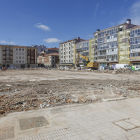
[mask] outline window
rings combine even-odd
[[[5,52],[2,53],[5,54]]]
[[[24,59],[24,57],[21,58]]]
[[[21,50],[24,51],[24,49]]]
[[[3,60],[3,63],[5,63],[5,60]]]
[[[21,53],[18,54],[21,55]]]
[[[21,54],[24,55],[24,53]]]
[[[24,63],[24,61],[21,62]]]
[[[9,61],[6,62],[9,63]]]
[[[15,54],[18,55],[18,53]]]
[[[18,58],[21,59],[21,57]]]
[[[70,47],[70,42],[69,45]]]
[[[18,48],[16,48],[16,51],[18,51]]]
[[[15,58],[18,59],[18,57]]]
[[[14,48],[10,48],[11,52],[13,49]]]
[[[18,50],[21,51],[21,49]]]
[[[3,56],[3,59],[5,59],[5,56]]]
[[[6,51],[9,51],[9,48],[6,48]]]
[[[5,50],[5,48],[2,49]]]
[[[21,61],[18,62],[21,63]]]

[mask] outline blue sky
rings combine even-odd
[[[129,18],[131,19],[133,24],[137,24],[140,25],[140,0],[0,0],[0,44],[8,44],[10,39],[10,44],[26,46],[37,45],[44,45],[48,47],[59,47],[59,42],[69,40],[74,38],[79,37],[83,39],[88,39],[92,38],[94,32],[98,29],[103,29],[123,23]]]

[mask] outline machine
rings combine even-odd
[[[76,63],[78,67],[79,65],[79,57],[83,58],[84,59],[85,59],[84,63],[84,67],[95,69],[98,69],[99,65],[99,63],[95,62],[90,62],[87,56],[80,55],[78,52],[78,57],[76,62],[78,63]]]

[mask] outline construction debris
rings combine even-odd
[[[0,116],[5,115],[8,113],[13,112],[30,110],[35,109],[52,107],[57,106],[61,106],[65,104],[84,104],[104,101],[109,100],[114,100],[127,98],[140,97],[140,83],[136,81],[135,82],[131,80],[125,81],[109,80],[102,80],[104,79],[99,80],[95,79],[95,80],[71,79],[64,79],[60,80],[56,80],[50,81],[51,80],[21,82],[15,83],[1,82],[0,85]]]

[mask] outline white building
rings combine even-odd
[[[20,67],[21,64],[26,65],[27,63],[27,51],[26,47],[24,48],[25,47],[21,48],[13,48],[13,64],[19,67]]]
[[[69,40],[65,42],[60,43],[59,48],[59,61],[60,65],[67,66],[77,63],[76,62],[75,56],[76,52],[76,43],[84,40],[79,38],[81,37],[77,37],[76,39]]]

